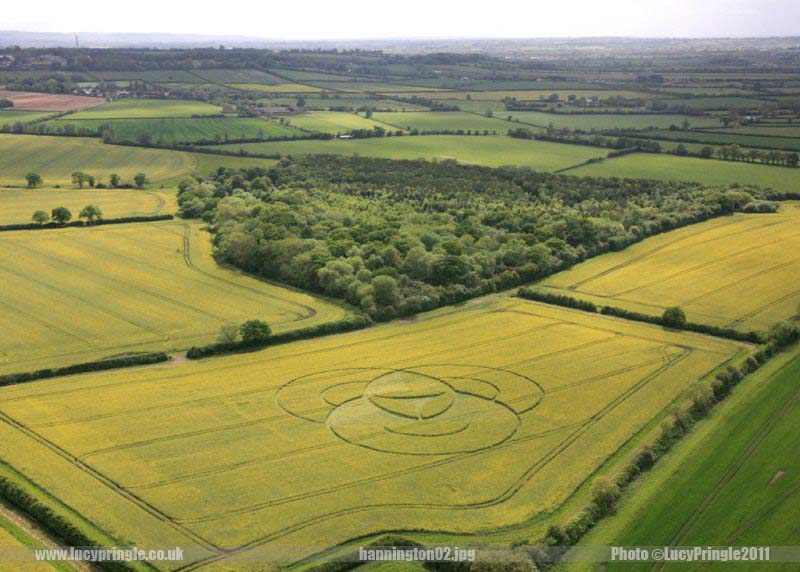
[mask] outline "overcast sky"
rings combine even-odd
[[[256,36],[273,39],[335,39],[425,37],[567,37],[590,36],[695,37],[800,35],[800,0],[568,0],[485,2],[465,0],[407,0],[383,2],[376,0],[235,0],[216,1],[139,0],[135,2],[42,0],[23,2],[8,0],[0,11],[0,30],[59,32],[157,32]]]

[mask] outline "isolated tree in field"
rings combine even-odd
[[[217,340],[221,343],[227,344],[236,342],[238,340],[240,333],[240,328],[235,324],[225,324],[220,328],[220,332]]]
[[[109,184],[111,188],[116,188],[119,186],[120,182],[120,176],[115,173],[110,175]]]
[[[137,188],[142,189],[148,181],[146,175],[143,173],[137,173],[134,177],[134,183]]]
[[[32,172],[26,175],[26,179],[28,188],[37,188],[43,184],[43,179],[38,173]]]
[[[62,206],[56,208],[51,211],[51,216],[52,220],[58,224],[65,224],[72,219],[72,214],[67,208]]]
[[[714,153],[714,149],[712,147],[708,146],[704,146],[700,151],[700,156],[703,158],[707,159],[712,157]]]
[[[92,204],[88,204],[82,209],[79,214],[79,218],[84,218],[88,220],[88,222],[93,223],[98,220],[102,220],[102,213],[101,209],[97,206]]]
[[[80,171],[76,171],[71,174],[71,179],[73,184],[77,184],[80,189],[83,189],[85,184],[88,182],[88,178],[89,176],[85,173]]]
[[[680,143],[676,148],[675,153],[680,156],[684,156],[688,155],[688,150],[684,144]]]
[[[33,213],[32,217],[32,221],[37,224],[42,225],[47,224],[50,220],[50,216],[44,211],[38,210]]]
[[[266,322],[259,320],[251,320],[242,324],[240,328],[240,332],[243,342],[248,345],[255,345],[264,343],[268,341],[271,335],[271,328]]]
[[[663,323],[668,326],[677,327],[685,326],[687,322],[686,316],[683,310],[679,307],[669,307],[664,312],[662,316]]]

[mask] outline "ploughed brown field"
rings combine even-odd
[[[13,103],[13,110],[59,111],[68,111],[74,109],[87,109],[105,103],[105,99],[97,97],[81,96],[62,94],[53,94],[0,90],[0,99],[10,99]]]

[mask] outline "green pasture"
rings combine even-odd
[[[490,166],[512,165],[527,166],[541,170],[558,170],[582,163],[593,158],[604,157],[609,151],[599,148],[511,138],[504,136],[467,136],[442,135],[438,136],[409,136],[327,141],[315,140],[223,145],[211,147],[237,153],[240,149],[248,153],[266,154],[329,154],[352,155],[399,159],[456,160],[460,162]]]

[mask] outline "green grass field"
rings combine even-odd
[[[662,130],[653,134],[659,139],[691,141],[699,143],[723,145],[737,144],[746,147],[782,149],[800,151],[800,138],[782,138],[758,135],[732,129],[716,131],[680,131]],[[791,132],[787,130],[787,135]],[[777,130],[782,128],[774,128]]]
[[[48,213],[54,208],[64,206],[68,208],[76,219],[81,209],[88,204],[95,204],[101,208],[104,218],[116,218],[126,216],[167,214],[174,210],[175,202],[174,195],[160,192],[119,189],[108,190],[100,189],[0,189],[0,225],[31,222],[31,214],[37,210],[43,210]]]
[[[766,100],[744,97],[728,96],[730,97],[706,97],[684,98],[666,98],[661,101],[670,106],[684,106],[695,109],[702,110],[719,110],[732,108],[745,109],[757,109],[762,107],[766,104]]]
[[[468,533],[517,523],[555,511],[620,448],[701,378],[744,348],[741,344],[509,298],[489,297],[463,305],[356,332],[279,346],[258,352],[209,360],[68,377],[0,388],[0,454],[30,479],[117,538],[125,538],[140,546],[181,545],[196,561],[224,563],[227,558],[268,558],[274,548],[295,547],[291,559],[357,536],[390,529],[446,530]]]
[[[373,118],[384,123],[406,130],[415,129],[422,131],[448,130],[452,131],[461,130],[482,131],[487,130],[491,132],[495,131],[499,134],[504,134],[511,128],[517,127],[513,124],[500,118],[492,118],[465,112],[416,112],[382,113],[374,113]]]
[[[444,91],[416,94],[426,98],[437,99],[485,101],[500,101],[507,98],[516,99],[522,101],[539,101],[548,97],[553,94],[558,95],[561,100],[567,99],[570,95],[574,95],[578,98],[598,98],[623,97],[635,99],[649,99],[655,97],[651,94],[622,90],[603,90],[543,89],[539,90],[533,89],[525,90],[462,91]],[[406,86],[396,86],[392,93],[405,97],[410,97],[414,95]],[[418,88],[422,90],[427,88]]]
[[[121,99],[70,115],[69,119],[73,120],[94,119],[107,119],[185,117],[189,117],[193,115],[210,115],[222,113],[222,108],[216,105],[195,101],[167,100],[139,99]]]
[[[779,126],[774,126],[760,124],[745,126],[733,129],[731,132],[752,135],[760,135],[774,137],[783,137],[800,139],[800,125],[795,124],[791,125],[786,124]]]
[[[217,170],[221,167],[228,169],[245,169],[254,167],[269,168],[275,164],[276,160],[246,157],[242,157],[210,154],[204,153],[194,153],[193,156],[196,161],[194,172],[204,177]],[[179,183],[182,177],[178,177],[174,182]]]
[[[558,114],[530,111],[521,112],[509,111],[501,111],[496,113],[497,117],[505,118],[509,115],[523,123],[527,123],[541,127],[565,128],[575,130],[638,129],[646,129],[652,127],[667,128],[673,125],[682,126],[684,121],[688,121],[691,127],[713,127],[721,125],[716,118],[661,114]]]
[[[796,544],[800,507],[797,475],[800,470],[800,458],[796,453],[800,440],[796,429],[800,420],[800,352],[795,348],[746,380],[709,420],[702,423],[630,491],[624,499],[618,514],[602,523],[582,540],[580,546],[792,546]],[[649,563],[612,563],[604,569],[610,571],[632,571],[701,572],[713,567],[702,563],[684,563],[668,565]],[[760,569],[790,572],[797,570],[797,563],[774,563],[730,562],[713,568],[733,572],[747,572]],[[572,563],[557,568],[566,572],[590,572],[597,570],[596,564]]]
[[[378,93],[401,92],[410,92],[414,95],[419,95],[427,98],[429,93],[441,92],[445,91],[438,88],[420,87],[391,83],[386,83],[367,81],[312,81],[313,85],[336,91],[352,93]]]
[[[4,110],[0,110],[0,126],[8,125],[12,125],[16,123],[24,123],[43,118],[53,115],[53,112],[29,111],[12,111],[2,109]]]
[[[0,185],[24,186],[26,173],[37,172],[42,176],[46,185],[71,185],[71,173],[80,169],[107,182],[110,174],[117,173],[124,180],[130,180],[137,172],[144,172],[152,182],[157,183],[191,173],[195,169],[196,161],[191,154],[177,151],[105,145],[96,139],[0,134]]]
[[[363,129],[370,130],[376,127],[388,128],[389,127],[378,122],[353,113],[341,112],[319,111],[313,111],[311,112],[289,116],[285,119],[290,123],[290,125],[306,131],[318,132],[335,134],[340,133],[345,133],[357,129]]]
[[[800,170],[791,168],[738,162],[711,160],[689,157],[680,157],[662,154],[631,154],[598,163],[584,166],[568,171],[571,175],[585,176],[660,179],[686,181],[693,181],[710,185],[726,185],[735,183],[768,187],[783,191],[795,191],[800,184]]]
[[[152,143],[191,143],[205,141],[215,141],[222,142],[226,140],[289,137],[304,134],[300,131],[276,122],[257,118],[225,117],[227,118],[152,118],[104,120],[100,119],[88,120],[75,120],[64,118],[51,121],[46,124],[50,127],[61,130],[66,125],[72,125],[77,129],[84,128],[97,131],[103,125],[109,126],[113,131],[117,141],[137,142],[142,133],[150,134]]]
[[[312,71],[281,69],[274,69],[273,72],[283,77],[296,81],[348,81],[352,79],[351,76]]]
[[[354,111],[360,108],[368,108],[383,111],[425,111],[427,108],[409,103],[367,95],[357,94],[343,94],[335,93],[326,98],[313,94],[306,97],[306,109],[327,111],[340,109],[344,108],[349,111]],[[270,104],[285,105],[296,105],[296,97],[283,96],[269,99]]]
[[[686,227],[645,240],[624,250],[594,258],[544,280],[541,284],[545,290],[590,300],[601,305],[615,306],[659,316],[667,306],[682,306],[690,321],[737,328],[745,331],[766,329],[772,323],[792,317],[797,313],[800,300],[800,257],[796,254],[800,246],[800,204],[784,203],[780,211],[774,214],[733,215]]]
[[[0,294],[0,323],[6,334],[0,342],[0,372],[27,371],[48,366],[77,363],[128,352],[162,349],[186,349],[192,345],[214,342],[223,324],[263,318],[278,332],[338,319],[345,311],[313,296],[274,286],[217,266],[211,256],[210,237],[196,224],[170,221],[78,229],[6,232],[0,236]]]
[[[246,91],[259,91],[267,93],[283,94],[284,93],[299,93],[297,94],[308,93],[327,91],[323,88],[297,83],[286,83],[270,85],[259,83],[231,83],[228,87]]]
[[[142,80],[154,83],[201,83],[204,81],[187,70],[155,70],[133,71],[125,70],[127,71],[97,71],[92,73],[96,78],[108,81],[131,80]]]
[[[220,84],[238,83],[257,84],[278,84],[284,82],[280,78],[269,73],[255,69],[199,69],[194,71],[194,74],[210,82]]]
[[[237,152],[240,148],[252,153],[267,154],[328,154],[359,155],[382,158],[443,160],[452,159],[465,163],[480,164],[490,166],[512,165],[527,166],[542,170],[557,170],[581,163],[591,158],[606,156],[607,151],[600,148],[516,139],[503,136],[410,136],[375,138],[354,140],[273,142],[212,147]]]

